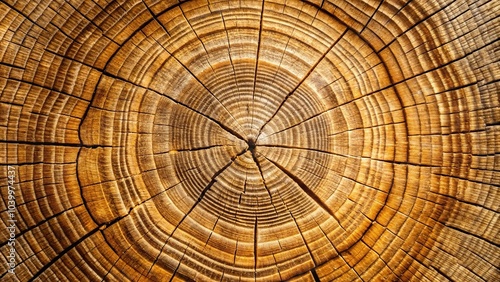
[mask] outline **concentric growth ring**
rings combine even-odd
[[[255,5],[244,6],[194,7],[186,4],[171,9],[141,27],[125,42],[108,63],[97,86],[94,100],[82,127],[83,132],[99,131],[82,138],[87,146],[111,146],[102,150],[86,149],[78,161],[83,164],[90,163],[107,152],[111,160],[108,182],[97,174],[83,182],[83,193],[91,213],[98,223],[110,222],[133,213],[152,225],[138,235],[142,246],[149,251],[140,255],[142,266],[133,266],[138,272],[155,277],[179,264],[185,267],[177,270],[188,277],[193,270],[213,278],[229,269],[228,277],[287,279],[305,273],[334,259],[357,243],[375,221],[390,194],[396,156],[396,142],[405,152],[406,130],[399,100],[390,83],[384,63],[372,48],[342,22],[307,4],[298,2],[289,4],[269,3],[270,7]],[[129,248],[138,240],[127,231],[129,223],[120,220],[105,235],[129,243],[113,247],[115,251],[128,257]],[[107,118],[121,125],[97,127],[93,120],[104,126]],[[181,258],[169,257],[168,252],[182,254]],[[124,181],[121,175],[133,175],[132,180]],[[371,84],[365,85],[368,77],[375,78]],[[209,263],[199,263],[201,257]]]
[[[0,109],[7,114],[0,116],[0,162],[11,174],[0,179],[3,186],[3,224],[8,227],[12,212],[8,199],[15,189],[16,232],[0,232],[0,252],[5,255],[14,253],[14,264],[3,264],[0,280],[95,281],[499,281],[500,227],[500,173],[498,168],[500,116],[498,52],[498,1],[483,1],[233,0],[7,1],[0,2]],[[13,252],[9,243],[12,237],[17,241]]]

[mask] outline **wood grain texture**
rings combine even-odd
[[[106,0],[3,0],[0,4],[0,219],[0,281],[483,281],[500,281],[500,131],[499,2],[495,0],[370,1],[348,0],[276,0],[254,1],[191,0],[187,1],[131,0],[110,1]],[[16,168],[16,273],[8,273],[8,166]]]

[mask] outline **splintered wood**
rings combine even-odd
[[[435,1],[281,0],[249,1],[196,0],[192,1],[127,0],[119,1],[68,0],[50,1],[7,1],[0,2],[0,161],[1,213],[0,250],[6,263],[0,263],[0,280],[9,281],[364,281],[500,281],[500,90],[498,1]]]

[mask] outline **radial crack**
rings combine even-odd
[[[306,148],[295,146],[281,145],[263,144],[259,144],[259,146],[264,147],[277,148],[294,149],[301,150],[310,151],[327,154],[336,156],[340,157],[351,158],[360,158],[357,156],[348,155],[332,152],[328,151],[319,149],[311,148]]]
[[[261,165],[258,159],[254,150],[251,150],[253,159],[258,168],[264,186],[268,194],[272,205],[273,205],[276,214],[278,217],[278,212],[273,200],[273,198],[269,188],[266,183],[263,173]]]
[[[289,209],[290,216],[292,217],[292,218],[298,230],[303,242],[306,247],[309,254],[309,256],[310,256],[314,266],[315,267],[317,266],[316,262],[312,254],[312,252],[303,234],[303,233],[298,224],[295,217],[293,215]]]
[[[297,86],[288,93],[270,118],[263,124],[259,130],[257,140],[260,135],[263,129],[276,115],[280,110],[286,102],[297,90],[305,81],[312,73],[320,63],[333,48],[343,37],[347,32],[348,30],[347,27],[344,31],[331,45],[314,64],[303,78],[297,85]]]
[[[256,86],[258,70],[258,66],[260,55],[261,43],[263,27],[264,9],[265,0],[262,0],[261,14],[260,18],[259,33],[257,48],[256,60],[254,74],[254,81],[252,93],[252,107],[251,122],[252,127],[254,122],[255,108],[255,98]]]
[[[203,190],[194,204],[188,211],[174,228],[174,229],[163,245],[158,254],[147,273],[149,274],[155,264],[158,260],[164,249],[167,245],[169,241],[174,235],[174,234],[184,221],[197,206],[201,202],[205,195],[217,181],[217,177],[233,164],[236,159],[247,151],[247,148],[235,156],[231,158],[231,161],[229,162],[212,176],[211,180],[208,184]]]
[[[28,281],[32,281],[36,280],[39,276],[55,263],[63,256],[65,255],[77,246],[82,242],[93,235],[97,232],[99,231],[100,226],[98,226],[93,229],[81,237],[76,241],[72,243],[65,248],[54,257],[46,264],[45,264],[35,273],[33,275]]]
[[[210,93],[225,110],[231,117],[231,118],[235,120],[239,127],[244,131],[244,129],[239,122],[219,99],[197,76],[175,56],[169,51],[161,44],[157,40],[153,38],[156,43],[181,65],[184,69],[190,73],[193,78],[194,78]],[[215,71],[208,59],[208,52],[205,45],[201,39],[198,34],[194,29],[191,23],[187,18],[181,5],[179,8],[185,20],[188,24],[195,35],[200,42],[207,55],[205,58],[215,76]],[[160,26],[166,31],[166,28],[159,21],[155,19]]]
[[[374,12],[373,12],[371,16],[364,26],[363,27],[359,33],[361,34],[368,26],[368,25],[375,15],[380,8],[382,4],[384,1],[385,0],[381,0]]]
[[[311,268],[311,272],[313,276],[313,278],[315,282],[319,282],[321,281],[314,267],[312,270]]]
[[[350,265],[345,259],[342,254],[337,248],[326,234],[323,229],[316,220],[314,217],[313,219],[318,227],[324,236],[328,240],[330,244],[334,249],[338,255],[347,266],[351,266]],[[354,268],[352,268],[355,272],[358,278],[362,281],[364,280],[362,279]],[[391,271],[392,273],[392,270]]]
[[[233,76],[234,80],[237,90],[238,96],[239,98],[237,102],[238,106],[238,108],[240,108],[241,94],[240,85],[239,87],[238,79],[236,79],[237,75],[236,74],[236,69],[232,58],[231,51],[231,43],[229,38],[229,34],[226,26],[226,22],[224,16],[224,15],[221,11],[220,14],[224,28],[225,33],[226,35],[228,47],[227,50],[229,59],[233,72]]]
[[[219,147],[230,146],[235,146],[233,145],[209,145],[211,146],[206,146],[193,148],[183,149],[173,149],[166,152],[167,153],[185,152],[189,152],[206,150]]]
[[[83,203],[80,204],[61,211],[58,213],[52,215],[38,222],[34,225],[26,228],[27,229],[21,230],[20,231],[20,232],[16,234],[16,237],[21,237],[26,233],[31,231],[35,228],[39,227],[44,224],[57,217],[67,212],[69,212],[83,205]],[[3,247],[9,243],[9,241],[6,241],[0,244],[0,248]],[[34,202],[38,200],[39,199],[37,199],[30,201],[30,202]],[[29,202],[25,202],[24,205],[25,205]],[[4,276],[0,276],[0,278],[2,277]]]
[[[183,252],[183,254],[180,259],[178,263],[176,268],[173,273],[172,276],[169,281],[170,282],[174,280],[175,276],[181,265],[182,261],[184,258],[186,253],[189,248],[190,245],[189,242]]]
[[[199,115],[210,120],[211,121],[215,123],[220,127],[232,135],[244,141],[246,141],[244,137],[234,130],[225,125],[221,122],[195,109],[186,104],[171,97],[155,90],[126,80],[115,75],[106,72],[103,74],[112,78],[120,80],[126,83],[128,83],[140,88],[150,91],[151,91],[159,95],[168,99],[176,104],[177,104],[189,110],[194,112]]]
[[[264,157],[278,168],[283,172],[299,186],[311,199],[331,216],[339,225],[339,226],[345,230],[343,226],[341,225],[340,221],[334,213],[307,185],[299,178],[285,168],[279,164],[275,162],[264,156]]]
[[[218,98],[201,80],[186,66],[175,56],[171,53],[161,44],[155,39],[153,40],[168,54],[188,72],[204,89],[218,102],[237,124],[243,131],[243,128],[239,122],[231,113],[226,107]],[[237,136],[241,139],[244,139],[237,133],[231,133],[236,136]],[[166,97],[167,97],[171,98],[167,95],[161,94]],[[166,62],[166,61],[162,64],[162,68]],[[159,67],[158,71],[161,69]],[[232,130],[231,128],[231,131],[236,132]],[[159,23],[162,27],[161,23]]]
[[[388,164],[408,165],[422,167],[436,168],[440,168],[440,166],[432,165],[421,164],[408,162],[392,160],[386,160],[369,157],[350,155],[342,154],[324,150],[312,148],[305,148],[296,146],[280,145],[263,144],[259,144],[259,146],[266,147],[277,148],[294,149],[308,151],[316,152],[326,154],[347,158],[368,159],[381,162],[390,163]]]
[[[199,78],[189,69],[175,56],[169,51],[159,42],[154,38],[152,38],[163,50],[186,70],[201,86],[205,88],[208,93],[217,100],[217,101],[231,117],[235,120],[239,127],[243,129],[241,125],[227,109],[225,106]],[[193,109],[185,104],[170,97],[153,89],[139,85],[135,83],[119,77],[116,75],[111,74],[105,71],[102,73],[110,77],[124,81],[124,82],[132,84],[138,87],[152,91],[173,101],[176,103],[186,107],[198,113],[201,113]],[[212,118],[203,114],[202,115],[215,122],[224,129],[240,139],[244,140],[244,138],[238,133]],[[144,25],[145,26],[153,21],[156,21],[163,31],[170,36],[169,32],[166,29],[163,25],[152,12],[150,9],[150,13],[152,14],[152,19],[146,22]],[[172,8],[179,7],[182,13],[184,13],[180,5],[182,2],[176,4],[160,14],[161,15],[171,10]],[[135,36],[137,32],[143,32],[139,30],[133,34],[126,42]],[[96,88],[100,83],[102,78],[102,74],[97,84],[96,83]],[[114,54],[110,57],[114,58],[119,50],[116,50]],[[110,59],[104,68],[104,70],[106,69],[108,64],[113,60]],[[90,103],[92,106],[92,101],[95,95],[93,95]],[[165,61],[159,69],[158,70],[164,66]],[[83,115],[86,116],[87,112]],[[94,89],[94,94],[96,91]],[[82,118],[83,123],[84,118]]]
[[[273,85],[274,85],[275,81],[276,81],[277,75],[281,68],[283,60],[288,49],[289,44],[291,39],[295,32],[297,23],[299,20],[298,18],[302,15],[303,11],[304,3],[303,3],[300,10],[298,17],[295,20],[292,31],[288,37],[287,43],[285,44],[285,48],[283,49],[278,67],[275,73],[274,74],[273,79],[270,84]],[[269,100],[266,99],[266,103],[264,107],[267,107]],[[263,90],[261,86],[261,91]],[[260,95],[261,97],[263,96],[261,95]]]
[[[290,209],[279,192],[279,190],[278,189],[278,194],[284,206],[290,215],[290,216],[293,220],[302,239],[307,249],[312,261],[314,265],[314,267],[317,267],[317,265],[315,261],[311,251],[309,247],[298,224]],[[281,245],[278,239],[279,246],[280,244],[280,249],[282,249]]]
[[[256,215],[255,219],[254,230],[254,272],[256,276],[257,268],[258,250],[258,218]]]

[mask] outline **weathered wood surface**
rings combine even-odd
[[[16,168],[17,250],[15,274],[8,273],[8,263],[0,263],[0,281],[169,281],[186,280],[245,281],[311,280],[368,281],[500,281],[500,138],[499,1],[477,1],[327,1],[270,0],[260,1],[169,1],[147,0],[95,1],[59,0],[55,1],[3,0],[0,4],[0,167],[1,206],[0,251],[7,262],[8,247],[8,164]]]

